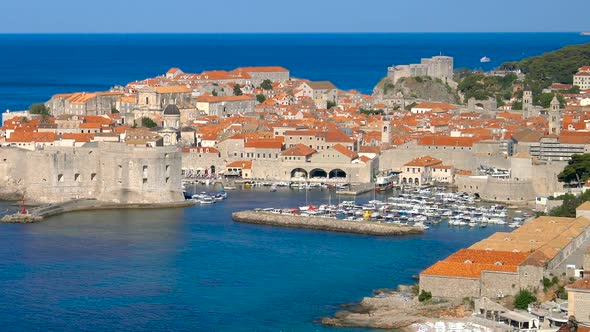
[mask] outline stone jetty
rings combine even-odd
[[[338,232],[359,234],[381,236],[393,236],[422,234],[425,230],[420,227],[399,225],[387,223],[372,222],[364,221],[349,221],[337,219],[307,216],[302,216],[282,214],[277,214],[261,211],[248,210],[246,211],[236,212],[232,214],[232,219],[237,222],[286,227],[311,229]]]
[[[65,213],[79,211],[114,209],[147,209],[170,208],[180,208],[196,204],[191,200],[163,203],[143,204],[135,203],[131,204],[107,202],[88,199],[79,199],[66,202],[42,205],[31,209],[26,214],[18,213],[6,215],[1,218],[0,222],[11,223],[25,223],[38,222],[48,217]]]

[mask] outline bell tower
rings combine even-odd
[[[549,134],[559,135],[561,128],[561,115],[560,104],[556,96],[554,96],[550,104],[550,108],[548,112]]]
[[[524,119],[531,117],[532,114],[533,100],[532,90],[527,85],[523,91],[522,103],[523,115]]]

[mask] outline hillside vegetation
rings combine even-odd
[[[530,86],[535,94],[539,94],[543,88],[548,87],[552,82],[572,84],[573,76],[580,67],[590,65],[590,43],[586,44],[567,46],[561,49],[543,54],[543,55],[527,58],[517,62],[508,62],[501,65],[499,69],[504,70],[520,70],[526,75],[526,79],[524,83]]]

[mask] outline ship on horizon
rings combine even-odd
[[[584,31],[586,32],[581,32],[580,35],[585,36],[590,36],[590,31]]]

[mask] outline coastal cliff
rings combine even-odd
[[[328,218],[290,215],[276,214],[260,211],[244,211],[232,213],[232,219],[237,222],[276,226],[311,229],[329,231],[369,235],[382,236],[393,236],[422,234],[424,230],[420,227],[396,225],[396,224],[356,221],[350,221]]]

